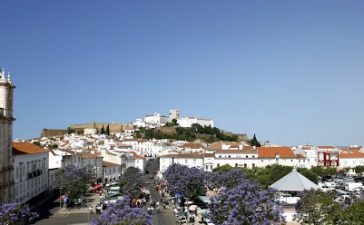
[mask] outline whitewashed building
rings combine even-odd
[[[159,113],[155,113],[152,115],[146,115],[144,118],[144,122],[146,126],[149,126],[160,127],[164,125],[168,122],[168,117],[164,116]]]
[[[214,123],[213,120],[204,118],[196,117],[182,117],[177,120],[177,122],[179,125],[179,126],[187,128],[192,126],[192,124],[198,124],[204,127],[207,126],[209,126],[214,127]]]
[[[21,204],[26,202],[39,195],[46,192],[48,189],[48,151],[38,146],[28,143],[15,143],[14,141],[13,145],[14,165],[15,171],[14,175],[15,197],[16,202]]]
[[[340,151],[339,158],[339,168],[353,168],[357,166],[364,166],[364,149],[363,149],[360,147],[348,147],[346,148],[342,148],[338,150]]]
[[[194,167],[201,169],[205,169],[204,157],[205,158],[206,157],[210,159],[207,165],[211,166],[212,164],[211,160],[212,156],[211,154],[191,153],[180,153],[178,154],[172,154],[164,155],[160,157],[160,171],[163,173],[170,165],[175,164],[179,164],[187,166],[191,168]],[[208,167],[208,170],[211,170],[211,167]]]
[[[224,165],[229,165],[233,167],[252,168],[259,166],[258,152],[256,148],[250,146],[246,146],[241,149],[233,150],[223,150],[223,149],[215,151],[215,157],[214,168]]]
[[[119,181],[121,176],[121,165],[108,162],[104,161],[103,162],[103,183],[110,183]]]

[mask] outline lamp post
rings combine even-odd
[[[62,208],[62,198],[61,200],[62,192],[62,187],[58,188],[60,189],[60,199],[59,197],[60,201],[59,199],[60,204],[60,208]]]

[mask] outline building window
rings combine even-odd
[[[244,168],[247,168],[247,164],[245,162],[244,164]]]
[[[238,164],[236,162],[235,167],[238,167]]]
[[[255,158],[255,155],[253,155],[252,158]]]
[[[252,167],[253,168],[255,168],[255,164],[253,162]]]
[[[248,154],[247,156],[246,154],[246,158],[249,158]]]

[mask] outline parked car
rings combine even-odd
[[[345,190],[348,191],[354,191],[355,189],[363,186],[363,184],[358,182],[349,182],[345,184]]]

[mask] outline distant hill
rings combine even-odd
[[[235,134],[221,130],[215,127],[203,127],[198,124],[194,124],[189,128],[184,128],[177,126],[172,126],[156,128],[152,129],[148,128],[142,128],[134,133],[136,138],[153,139],[166,139],[183,140],[190,141],[201,140],[210,143],[217,141],[248,141],[246,134]]]

